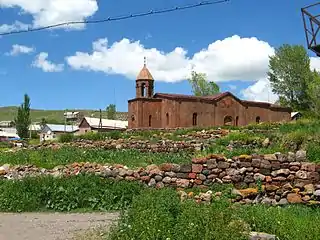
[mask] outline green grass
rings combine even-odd
[[[18,151],[13,153],[9,152],[0,152],[0,165],[7,163],[14,165],[18,165],[33,164],[39,167],[52,168],[58,165],[63,165],[78,162],[88,162],[116,164],[123,164],[129,167],[144,167],[151,164],[159,164],[169,162],[175,163],[190,162],[192,155],[186,152],[176,153],[152,153],[148,152],[144,153],[136,150],[114,150],[92,149],[82,149],[70,147],[65,147],[57,150],[50,149],[32,150],[26,150]]]
[[[224,195],[220,200],[214,200],[212,204],[199,204],[189,200],[181,203],[176,190],[168,188],[158,190],[144,187],[136,182],[114,181],[103,179],[93,175],[80,175],[64,178],[43,177],[33,178],[26,178],[20,181],[0,180],[0,212],[21,212],[44,211],[73,212],[106,211],[120,210],[122,214],[119,223],[114,225],[110,233],[105,236],[110,240],[122,240],[137,239],[146,240],[150,239],[161,240],[173,239],[178,240],[198,239],[211,240],[247,239],[247,232],[252,231],[264,232],[277,235],[282,240],[309,240],[320,239],[320,209],[297,205],[292,205],[284,207],[271,207],[260,205],[235,205],[227,201],[229,194]],[[216,191],[230,192],[230,186],[220,185],[212,188]]]
[[[161,240],[172,239],[179,240],[198,239],[211,240],[248,239],[245,232],[251,231],[265,232],[271,234],[275,234],[282,240],[309,240],[320,239],[320,209],[314,209],[302,206],[274,207],[269,207],[260,205],[252,206],[254,205],[241,206],[233,205],[224,200],[216,201],[209,205],[199,204],[192,201],[180,202],[175,191],[170,189],[164,189],[162,190],[151,190],[143,191],[141,195],[136,195],[133,199],[132,205],[128,211],[122,215],[121,219],[118,225],[114,227],[107,239],[116,240],[138,239],[145,240],[150,239]]]
[[[46,118],[47,122],[54,123],[64,123],[64,115],[63,115],[65,110],[48,110],[32,109],[31,112],[31,118],[33,122],[41,122],[42,118]],[[17,108],[16,106],[13,106],[9,107],[0,107],[0,121],[9,121],[14,119],[17,113]],[[93,115],[93,117],[99,117],[100,115],[99,110],[72,109],[74,110],[71,111],[78,111],[82,113],[86,116],[90,116]],[[123,112],[118,112],[117,115],[119,119],[125,120],[127,117],[127,113]],[[104,110],[102,113],[102,118],[106,118],[107,114]]]
[[[33,178],[27,178],[22,181],[0,180],[0,212],[16,212],[47,211],[58,211],[62,212],[67,211],[105,211],[125,209],[131,203],[133,196],[140,194],[143,187],[137,183],[121,181],[122,182],[116,182],[91,175],[79,175],[66,178],[41,177]]]

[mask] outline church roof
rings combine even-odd
[[[230,92],[223,92],[218,94],[207,96],[196,96],[192,95],[176,94],[161,93],[157,93],[153,96],[156,98],[161,98],[178,99],[194,99],[211,100],[217,100],[221,98],[230,94],[234,97]]]
[[[188,100],[202,100],[213,101],[217,101],[226,96],[231,96],[240,102],[249,105],[264,105],[267,107],[277,108],[282,109],[290,109],[290,108],[277,105],[266,102],[250,101],[246,100],[242,100],[238,98],[230,92],[225,92],[217,94],[206,96],[201,96],[187,95],[181,94],[161,93],[156,93],[153,98],[161,98],[172,99],[177,100],[175,99]]]
[[[146,64],[144,64],[143,68],[142,68],[137,77],[137,80],[154,80],[153,77],[150,72],[146,66]]]

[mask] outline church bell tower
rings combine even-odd
[[[136,98],[152,98],[154,93],[154,80],[151,74],[146,65],[146,57],[144,57],[144,65],[142,69],[138,75],[136,81]]]

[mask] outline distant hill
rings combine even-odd
[[[31,112],[31,118],[32,122],[40,122],[44,117],[48,123],[63,123],[64,121],[64,110],[48,110],[32,109]],[[0,107],[0,121],[5,121],[14,120],[15,116],[16,116],[18,107],[14,106],[9,106],[11,107]],[[67,111],[76,111],[81,112],[84,116],[93,117],[99,117],[99,111],[93,110],[88,110],[73,109]],[[117,119],[120,120],[126,120],[128,119],[127,112],[117,112]],[[107,114],[106,111],[102,111],[102,118],[106,118]]]

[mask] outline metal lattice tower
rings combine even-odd
[[[313,4],[305,7],[301,9],[306,38],[308,47],[308,49],[312,51],[319,57],[320,55],[320,41],[317,41],[320,29],[320,2]]]

